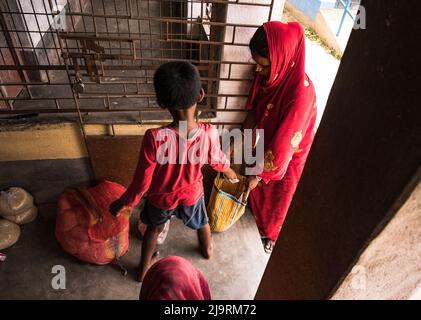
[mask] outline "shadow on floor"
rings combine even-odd
[[[75,161],[50,160],[46,161],[6,163],[0,175],[3,179],[1,187],[5,188],[17,184],[26,188],[35,195],[35,199],[38,204],[39,214],[37,220],[22,227],[21,237],[15,245],[1,252],[8,254],[5,262],[0,263],[0,299],[138,299],[140,284],[133,279],[139,261],[141,242],[136,231],[138,211],[131,216],[131,232],[129,252],[121,259],[130,272],[124,278],[120,270],[110,266],[97,266],[81,262],[67,254],[61,249],[54,236],[56,208],[54,201],[66,185],[73,185],[90,179],[90,171],[82,170],[86,164],[85,160],[74,166],[70,165]],[[269,257],[264,253],[253,217],[248,211],[228,232],[214,235],[215,254],[211,260],[205,260],[199,253],[196,232],[186,227],[176,218],[172,219],[169,233],[165,242],[160,248],[161,258],[170,255],[178,255],[187,258],[202,272],[209,282],[214,299],[253,299]],[[51,269],[56,265],[64,266],[66,273],[66,290],[54,290],[51,283],[54,276]]]
[[[119,270],[112,266],[97,266],[81,262],[65,253],[59,246],[55,239],[54,232],[56,207],[53,203],[39,206],[39,215],[36,221],[23,227],[21,237],[17,244],[4,251],[7,255],[7,260],[0,264],[0,299],[137,299],[141,285],[134,280],[137,265],[139,260],[141,242],[134,231],[138,214],[133,215],[131,221],[132,226],[129,251],[122,259],[123,264],[127,267],[129,272],[125,278]],[[172,219],[169,234],[164,244],[160,246],[161,258],[170,255],[178,255],[189,259],[207,278],[212,291],[213,299],[253,299],[265,267],[268,257],[263,251],[251,213],[246,213],[233,228],[224,233],[214,235],[215,255],[211,260],[206,260],[200,255],[195,231],[187,228],[176,218]],[[66,290],[53,290],[51,283],[54,276],[51,269],[56,265],[64,266],[66,273]]]

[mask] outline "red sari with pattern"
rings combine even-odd
[[[298,183],[315,134],[316,112],[316,98],[313,84],[305,72],[305,40],[302,27],[294,22],[286,24],[276,21],[264,23],[265,31],[269,48],[271,69],[269,79],[257,74],[251,88],[246,108],[254,109],[257,129],[264,129],[264,160],[263,169],[261,173],[262,183],[251,192],[249,202],[259,230],[261,235],[272,240],[276,240],[282,227],[290,204]]]

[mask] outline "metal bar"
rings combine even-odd
[[[351,17],[352,20],[355,20],[355,18],[349,10],[348,8],[350,7],[351,1],[352,0],[347,0],[347,2],[345,3],[341,0],[339,0],[339,2],[343,7],[344,5],[344,10],[340,23],[339,28],[336,35],[337,37],[339,36],[342,29],[345,18],[347,14]]]
[[[94,121],[86,123],[86,125],[104,125],[111,124],[111,123],[115,125],[164,125],[172,122],[172,120],[162,121],[164,120],[141,120],[143,121],[133,122],[124,121],[112,122],[108,122],[104,121],[102,122],[98,121]],[[223,122],[218,121],[214,122],[210,122],[216,126],[221,125],[237,125],[239,126],[243,124],[243,122]]]
[[[35,10],[33,2],[33,0],[30,0],[30,2],[32,9],[34,13],[36,23],[37,27],[37,33],[39,34],[42,45],[41,50],[44,49],[45,54],[48,64],[51,64],[50,61],[48,54],[47,50],[46,52],[46,47],[41,30],[38,19],[38,15],[35,14]],[[34,52],[34,56],[38,59],[36,52],[37,48],[33,43],[32,37],[30,37],[32,45],[33,45]],[[27,25],[26,20],[24,19],[26,27],[26,29],[29,29]],[[21,6],[20,2],[18,0],[19,5]]]
[[[21,63],[19,59],[19,57],[17,53],[14,49],[15,49],[13,42],[13,40],[8,29],[7,23],[4,15],[2,11],[0,11],[0,25],[2,29],[5,39],[9,47],[9,50],[13,61],[15,65],[15,66],[19,66]],[[22,70],[17,70],[22,81],[26,81],[25,76]],[[2,67],[8,67],[10,66],[6,65]],[[3,70],[9,70],[7,68]]]
[[[201,77],[201,81],[213,80],[214,81],[236,81],[240,82],[247,81],[245,82],[253,81],[253,78],[230,78],[208,77]],[[11,70],[18,70],[16,69],[21,68],[24,70],[36,70],[36,66],[14,66]],[[50,70],[67,70],[62,66],[50,66],[52,67],[47,69]],[[107,70],[122,70],[117,66],[107,66]],[[138,70],[138,68],[125,68],[125,70]],[[9,70],[3,66],[0,66],[0,70]],[[80,66],[81,71],[82,70],[86,70],[86,66]],[[135,79],[137,78],[132,76],[127,76],[126,78]],[[147,77],[147,80],[152,81],[153,77]],[[68,70],[75,70],[72,66],[72,68],[69,67]],[[119,76],[118,78],[122,79],[126,77]],[[111,84],[113,82],[107,82]],[[20,84],[24,85],[24,82]],[[132,67],[130,66],[125,66],[128,67]],[[131,83],[135,84],[134,82]],[[123,83],[118,83],[121,84]]]
[[[79,93],[78,98],[81,99],[87,99],[112,98],[151,98],[155,97],[155,93],[117,93],[97,92],[99,93],[91,92]],[[237,97],[235,98],[242,97],[247,97],[247,94],[227,94],[219,93],[217,94],[205,94],[205,98],[227,97],[230,98]],[[17,100],[28,101],[33,100],[32,98],[18,97],[0,97],[0,101]],[[62,99],[60,100],[74,99],[70,97],[55,97],[57,98],[49,97],[39,97],[35,100],[45,100]],[[120,83],[123,85],[127,85],[127,83]],[[2,87],[5,87],[2,83]]]
[[[66,15],[71,16],[81,16],[81,17],[85,16],[99,18],[125,19],[139,20],[143,20],[147,21],[150,20],[158,22],[165,22],[177,24],[186,24],[207,25],[211,25],[223,27],[232,27],[236,26],[242,28],[257,28],[261,25],[249,24],[227,23],[221,22],[197,21],[197,19],[187,18],[184,20],[168,18],[150,17],[145,17],[139,16],[131,17],[128,15],[115,15],[99,14],[91,15],[90,13],[82,12],[73,13],[75,12],[70,12]],[[7,12],[13,14],[32,14],[29,12]],[[43,13],[36,13],[39,15],[50,15]]]
[[[222,60],[222,46],[247,47],[248,43],[237,42],[239,28],[256,28],[260,25],[228,23],[224,10],[227,5],[235,5],[267,7],[270,19],[274,0],[264,3],[254,3],[250,0],[241,1],[211,0],[78,0],[68,1],[66,6],[67,20],[70,27],[66,30],[47,29],[41,24],[42,19],[53,20],[59,12],[53,8],[53,0],[49,0],[50,11],[43,2],[44,10],[34,9],[36,1],[30,0],[34,12],[28,12],[36,21],[22,30],[20,20],[7,30],[19,39],[19,43],[0,44],[0,54],[3,59],[3,48],[9,50],[37,50],[41,63],[22,65],[18,63],[0,65],[0,71],[16,71],[25,76],[27,72],[37,71],[46,73],[46,81],[27,79],[15,80],[0,84],[6,94],[0,95],[2,105],[15,103],[15,110],[0,110],[0,115],[26,115],[30,113],[49,114],[77,115],[84,137],[86,121],[85,113],[113,114],[106,122],[113,132],[113,123],[124,123],[114,118],[117,113],[140,119],[139,123],[168,123],[160,121],[144,121],[142,114],[163,114],[158,108],[153,90],[153,72],[161,63],[169,61],[188,61],[196,64],[201,74],[202,85],[208,90],[203,104],[198,107],[199,111],[212,113],[219,112],[245,112],[241,105],[228,106],[231,98],[247,98],[247,92],[233,93],[227,92],[223,94],[218,92],[220,81],[248,83],[253,79],[233,77],[234,66],[253,66],[250,62]],[[27,87],[29,96],[10,97],[6,95],[9,87],[13,85]],[[36,32],[41,38],[38,45],[27,40],[28,32]],[[226,28],[233,28],[232,39],[225,39],[224,32]],[[77,93],[71,90],[77,79],[82,82]],[[232,122],[219,122],[219,126],[236,125]],[[1,13],[10,14],[17,10],[8,8]],[[227,74],[220,74],[221,70],[228,70]],[[57,54],[58,60],[50,53]],[[19,16],[27,12],[18,12]]]
[[[65,33],[61,32],[60,35],[63,39],[84,39],[84,38],[93,40],[102,41],[134,41],[139,40],[137,41],[146,40],[140,36],[138,37],[133,36],[129,37],[118,36],[112,37],[90,35],[90,33],[79,32]],[[151,33],[146,35],[156,36],[156,38],[152,37],[149,38],[149,41],[156,41],[161,43],[170,42],[170,41],[175,42],[187,43],[198,44],[204,44],[226,46],[243,46],[248,47],[248,43],[242,43],[224,42],[201,40],[179,39],[170,38],[166,39],[160,39],[159,34],[155,34]],[[20,33],[27,33],[28,31],[18,30],[10,29],[9,32]],[[29,49],[33,47],[23,45],[18,48],[27,48]],[[52,31],[46,30],[45,33],[49,33],[56,34],[56,31]],[[113,35],[113,34],[117,35],[117,33],[110,32],[107,34]],[[132,33],[132,35],[138,34],[143,35],[142,33]],[[78,48],[73,48],[69,46],[68,49],[80,49]],[[175,35],[184,35],[182,34],[172,34]],[[28,32],[37,32],[35,31],[30,31]]]
[[[254,65],[250,62],[236,61],[230,61],[198,60],[188,59],[166,58],[156,58],[136,57],[136,60],[132,55],[104,54],[97,53],[93,54],[88,54],[80,52],[75,52],[63,57],[68,57],[83,58],[90,57],[96,60],[106,59],[115,60],[123,59],[139,61],[141,60],[146,61],[166,62],[169,61],[187,61],[193,63],[211,64],[218,65],[223,64],[246,65]],[[24,70],[34,70],[34,66],[40,70],[66,70],[62,65],[21,65],[19,66],[10,66],[11,70],[15,70],[19,69]],[[0,70],[9,70],[9,65],[4,66],[0,66]],[[127,65],[122,69],[130,69],[130,67],[139,68],[138,66],[133,66]],[[112,67],[111,65],[106,67]]]
[[[55,114],[74,113],[78,113],[77,109],[70,109],[66,108],[60,109],[46,108],[44,109],[22,109],[16,110],[0,109],[0,115],[14,115],[35,113],[46,114]],[[156,107],[145,107],[143,108],[136,108],[108,109],[86,108],[80,108],[79,111],[82,113],[115,113],[138,112],[140,111],[145,112],[157,112]],[[213,111],[222,112],[247,112],[247,110],[241,109],[227,109],[221,108],[217,109],[211,108],[204,106],[203,107],[199,105],[198,108],[199,111],[209,112]],[[164,111],[159,110],[159,113],[163,113]]]
[[[219,4],[217,3],[222,4],[239,5],[264,7],[268,7],[271,5],[267,3],[242,2],[237,1],[239,0],[232,1],[220,0],[207,0],[203,2],[214,4],[212,3]],[[175,2],[184,2],[187,0],[161,0],[161,2],[170,2],[168,1]],[[189,2],[196,3],[198,4],[204,1],[202,0],[189,0]]]
[[[2,80],[0,77],[0,98],[7,98],[8,95],[6,90],[5,88],[2,84]],[[13,106],[10,102],[9,100],[4,101],[4,102],[7,106],[10,109],[8,110],[13,110]],[[0,110],[1,112],[1,107]]]
[[[82,18],[83,30],[87,31],[85,30],[87,30],[85,20],[86,19]],[[94,31],[96,35],[96,28],[95,21],[93,21]],[[81,0],[79,0],[79,7],[82,11],[82,5]]]
[[[271,21],[272,20],[272,16],[273,10],[274,0],[271,0],[269,12],[268,17],[268,21]]]
[[[166,120],[168,121],[160,120],[140,120],[136,122],[123,121],[109,122],[105,121],[91,121],[84,124],[87,125],[138,125],[154,125],[159,126],[166,125],[172,122],[172,120]],[[244,123],[240,122],[221,122],[219,121],[213,122],[208,121],[211,123],[216,126],[221,125],[240,126]]]

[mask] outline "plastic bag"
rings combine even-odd
[[[4,216],[4,217],[17,215],[23,213],[28,210],[34,206],[33,201],[33,197],[25,190],[21,188],[17,187],[13,187],[5,191],[0,191],[0,215]]]
[[[132,210],[128,208],[124,210],[116,217],[112,216],[108,209],[110,204],[117,199],[127,190],[122,186],[116,183],[108,181],[103,181],[94,187],[86,188],[76,188],[68,189],[61,194],[58,202],[55,234],[58,241],[61,246],[65,251],[81,260],[91,263],[101,265],[110,263],[115,261],[127,252],[129,244],[129,217]]]
[[[4,216],[4,218],[15,223],[19,225],[23,225],[31,222],[35,220],[37,216],[38,212],[38,211],[37,207],[33,206],[32,207],[25,211],[21,213],[15,215],[9,216]]]
[[[20,236],[20,227],[16,224],[10,221],[2,219],[0,219],[0,250],[5,249],[15,244],[18,240]]]

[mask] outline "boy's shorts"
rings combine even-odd
[[[142,222],[148,225],[155,227],[159,226],[167,222],[172,216],[176,216],[183,221],[184,224],[189,227],[196,230],[202,228],[208,223],[208,219],[205,206],[204,196],[202,196],[194,205],[190,206],[179,205],[179,206],[173,209],[169,210],[165,210],[154,207],[147,199],[140,215]]]

